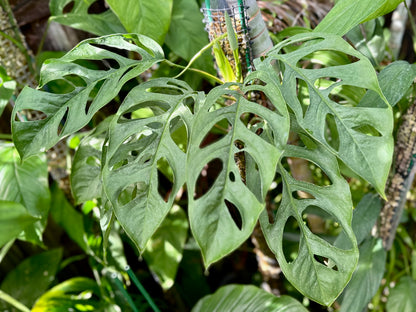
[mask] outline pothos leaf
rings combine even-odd
[[[207,96],[204,103],[198,110],[193,124],[187,161],[187,183],[189,198],[189,216],[192,232],[202,251],[205,265],[208,266],[234,250],[249,237],[265,204],[266,193],[274,177],[275,168],[282,151],[282,141],[286,143],[288,132],[288,115],[281,94],[273,81],[267,81],[267,87],[247,84],[241,91],[264,90],[269,99],[280,111],[273,111],[246,99],[238,89],[239,85],[227,84],[213,89]],[[213,179],[205,189],[201,190],[201,180],[208,175],[208,179]],[[213,143],[209,136],[216,130],[223,133]],[[217,108],[216,104],[227,99],[224,107]],[[253,75],[247,82],[259,75]],[[210,169],[213,176],[209,176]]]
[[[126,98],[109,127],[109,138],[103,166],[103,183],[105,192],[112,205],[117,218],[126,232],[134,242],[139,250],[143,251],[148,241],[159,226],[172,206],[176,194],[185,181],[185,167],[186,159],[185,154],[172,138],[172,132],[183,125],[189,130],[193,116],[187,104],[199,101],[199,96],[184,82],[177,80],[162,78],[152,80],[132,89]],[[135,119],[127,119],[130,113],[141,109],[151,111],[147,118]],[[169,179],[159,170],[160,166],[170,167],[173,177],[173,182],[169,183]]]
[[[67,93],[61,94],[55,94],[26,87],[21,93],[17,100],[13,113],[12,125],[14,142],[23,159],[53,146],[62,138],[77,131],[88,123],[95,113],[117,96],[119,91],[126,82],[134,78],[157,62],[163,59],[163,52],[157,43],[146,37],[134,34],[127,35],[112,35],[94,39],[89,39],[82,42],[61,58],[46,61],[42,67],[40,87],[45,86],[50,82],[58,80],[63,81],[72,90]],[[44,112],[45,118],[39,120],[27,122],[16,121],[16,114],[23,110],[34,110]],[[103,61],[103,65],[107,64],[108,68],[104,70],[87,68],[82,61]],[[137,54],[137,61],[111,51],[115,49]]]
[[[383,95],[379,86],[376,74],[369,60],[355,50],[340,37],[331,35],[315,33],[297,35],[281,43],[268,53],[268,57],[264,61],[258,60],[255,66],[261,71],[264,63],[278,62],[281,68],[282,80],[281,88],[283,96],[295,115],[297,123],[306,131],[308,135],[325,146],[355,172],[372,184],[380,194],[384,196],[384,189],[391,163],[393,148],[393,139],[392,135],[393,123],[392,109]],[[364,89],[370,92],[375,92],[384,102],[384,107],[369,107],[342,105],[342,102],[334,98],[334,90],[347,86]],[[302,67],[302,59],[315,52],[327,50],[347,54],[353,63],[344,65],[321,67],[313,69]],[[339,138],[339,146],[331,145],[327,138],[327,131],[326,126],[328,118],[334,120]],[[297,87],[303,83],[309,90],[309,106],[302,105],[297,94]],[[327,79],[332,83],[328,88],[320,88],[317,82],[322,78]],[[299,48],[287,54],[281,54],[282,49],[295,46]],[[362,129],[372,129],[368,132]]]
[[[340,174],[336,158],[322,147],[318,145],[314,150],[295,146],[287,145],[283,153],[283,158],[293,157],[304,159],[320,167],[329,178],[331,185],[320,186],[310,183],[294,179],[280,161],[276,171],[281,175],[283,187],[281,203],[276,212],[274,220],[270,220],[265,210],[260,217],[260,223],[267,242],[270,248],[274,252],[285,277],[302,293],[321,304],[330,305],[336,298],[347,284],[351,277],[358,260],[358,252],[355,237],[351,227],[352,213],[352,203],[347,183]],[[342,228],[345,235],[348,239],[349,243],[345,249],[338,248],[312,232],[302,217],[311,209],[317,209],[326,214]],[[299,248],[297,257],[293,260],[285,256],[283,245],[283,235],[285,226],[290,220],[298,224],[300,235]],[[296,199],[295,195],[297,191],[305,192],[311,195],[309,199]]]

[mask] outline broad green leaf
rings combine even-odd
[[[8,77],[6,72],[3,67],[0,66],[0,118],[2,114],[4,109],[8,103],[14,92],[16,87],[16,82],[14,81],[9,77]]]
[[[294,179],[281,162],[278,166],[277,172],[281,175],[283,186],[282,199],[273,220],[269,220],[267,212],[263,212],[260,218],[260,223],[268,245],[275,255],[286,278],[302,293],[313,300],[324,305],[330,305],[337,297],[349,281],[356,266],[358,258],[358,252],[355,237],[351,227],[352,215],[352,204],[348,184],[340,174],[336,158],[321,146],[317,146],[314,150],[295,146],[287,145],[282,157],[292,157],[304,159],[320,167],[329,179],[331,184],[322,186]],[[343,249],[336,247],[328,241],[313,233],[304,221],[303,216],[311,208],[320,210],[338,224],[349,241],[347,248]],[[298,224],[300,237],[298,255],[294,260],[286,258],[283,246],[283,237],[285,226],[290,219]],[[314,198],[308,199],[296,199],[294,195],[298,190],[309,194]]]
[[[376,293],[379,288],[384,273],[386,260],[386,252],[380,239],[371,238],[367,240],[359,247],[360,255],[356,271],[354,273],[351,280],[345,289],[341,305],[341,312],[360,312],[365,310],[365,308],[371,299]]]
[[[339,0],[331,10],[319,24],[315,29],[316,32],[335,34],[340,36],[344,35],[350,30],[361,23],[384,15],[394,10],[403,0],[362,0],[358,1],[354,0]]]
[[[110,10],[97,14],[90,14],[87,10],[98,0],[50,0],[49,5],[51,15],[50,20],[71,27],[89,32],[98,36],[103,36],[118,33],[125,33],[126,31],[122,24],[114,13]],[[67,10],[72,7],[72,8],[68,13]]]
[[[378,83],[377,76],[369,60],[355,50],[340,37],[326,34],[310,33],[295,36],[281,43],[268,53],[268,57],[261,63],[259,59],[255,65],[260,71],[263,63],[269,64],[274,60],[278,60],[281,65],[283,78],[281,87],[284,98],[294,113],[298,124],[310,136],[325,146],[344,163],[357,174],[372,184],[379,193],[384,196],[384,190],[392,159],[393,147],[392,131],[393,127],[393,116],[391,106],[387,103]],[[384,107],[353,107],[339,103],[334,99],[333,92],[342,87],[354,87],[377,93],[384,101]],[[302,68],[300,61],[312,53],[327,50],[345,54],[357,61],[350,64],[335,66],[328,66],[317,69]],[[327,139],[327,130],[326,125],[328,117],[333,119],[336,126],[340,146],[331,146]],[[307,86],[309,95],[309,105],[302,107],[297,94],[297,87],[300,83]],[[284,54],[279,53],[284,47],[298,45],[304,42],[304,45],[292,52]],[[321,88],[315,83],[323,78],[332,82],[331,87]],[[369,134],[363,130],[368,128],[372,130]]]
[[[409,89],[413,82],[416,76],[416,70],[414,66],[405,61],[395,61],[387,66],[379,73],[378,78],[381,90],[392,107],[395,106],[403,97]],[[365,107],[384,107],[384,102],[375,91],[369,91],[363,98],[359,105]]]
[[[103,165],[103,183],[105,192],[113,207],[116,217],[126,232],[136,245],[139,251],[143,251],[148,241],[160,225],[172,206],[176,194],[185,181],[185,154],[172,138],[171,133],[179,127],[184,125],[189,130],[193,116],[186,103],[199,103],[199,95],[192,90],[186,83],[172,79],[162,78],[148,81],[132,89],[123,102],[109,127],[109,137]],[[127,119],[130,113],[140,109],[151,110],[151,117],[138,119]],[[173,183],[169,183],[159,168],[161,166],[169,166],[173,175]]]
[[[50,195],[48,183],[48,170],[45,155],[37,156],[30,159],[22,164],[17,151],[12,145],[0,144],[0,200],[12,201],[20,204],[25,207],[30,215],[39,220],[32,225],[26,227],[24,232],[19,238],[40,244],[42,240],[42,234],[46,224],[50,203]]]
[[[5,277],[0,287],[4,291],[12,296],[26,306],[32,306],[37,298],[45,292],[54,279],[60,263],[62,255],[62,249],[54,249],[27,258],[23,261]]]
[[[409,276],[403,276],[395,286],[390,292],[386,306],[386,312],[412,312],[416,310],[416,295],[415,297],[416,289],[416,281]]]
[[[75,210],[66,199],[64,194],[60,188],[54,183],[51,188],[52,197],[50,213],[55,222],[65,230],[69,237],[81,247],[85,251],[89,250],[86,242],[87,240],[85,234],[84,226],[83,217],[81,213]]]
[[[45,62],[42,68],[40,87],[57,80],[63,81],[74,90],[63,94],[55,94],[26,87],[19,96],[14,109],[13,116],[20,111],[30,109],[43,112],[46,116],[41,120],[26,122],[15,121],[15,116],[12,123],[13,137],[16,146],[23,159],[53,146],[62,138],[79,130],[89,122],[96,112],[115,98],[124,84],[163,59],[163,51],[154,41],[141,35],[131,34],[127,35],[112,35],[83,41],[63,57],[59,59],[53,59]],[[106,70],[90,69],[80,63],[85,60],[98,62],[102,61],[110,67]],[[133,60],[111,51],[112,48],[141,55],[139,60]]]
[[[101,296],[100,290],[96,282],[91,279],[83,277],[74,277],[55,286],[43,294],[36,302],[31,311],[34,312],[42,312],[46,311],[50,312],[73,311],[100,311],[106,305],[104,300],[100,300]]]
[[[16,237],[28,226],[34,223],[37,219],[28,213],[25,207],[19,203],[8,201],[0,200],[0,247]]]
[[[353,213],[352,226],[353,231],[356,237],[357,243],[359,245],[367,238],[375,224],[380,213],[381,207],[381,201],[378,195],[374,194],[366,194],[358,204]],[[345,246],[348,246],[348,237],[343,233],[341,233],[335,242],[335,246],[341,248],[345,248]]]
[[[276,165],[288,136],[289,118],[284,101],[275,81],[266,72],[255,72],[246,78],[246,85],[242,89],[243,93],[258,90],[263,91],[277,111],[273,111],[247,99],[236,89],[240,86],[236,84],[227,84],[213,89],[206,97],[205,101],[196,114],[192,128],[187,161],[187,183],[189,198],[189,216],[192,232],[201,249],[206,267],[233,251],[247,239],[252,232],[260,214],[264,207],[266,193],[274,178]],[[217,178],[208,176],[209,190],[197,181],[207,175],[207,170],[215,170],[216,167]],[[213,134],[218,132],[223,135],[214,142],[207,140]],[[265,86],[252,84],[256,79],[264,82]],[[226,98],[225,106],[217,109],[218,102],[224,102]]]
[[[98,125],[94,130],[85,137],[83,139],[76,150],[72,164],[70,179],[72,193],[77,204],[78,204],[101,197],[102,192],[101,171],[101,153],[108,129],[109,121],[110,123],[112,117],[109,117]]]
[[[126,0],[106,0],[112,10],[117,16],[128,32],[141,34],[151,38],[160,44],[163,44],[166,35],[169,29],[171,18],[173,0],[161,0],[157,1],[139,0],[134,1]]]
[[[178,206],[174,205],[171,210],[150,240],[143,254],[143,257],[150,269],[158,278],[159,282],[163,289],[168,289],[173,286],[178,267],[179,264],[182,258],[183,249],[186,241],[188,228],[188,221],[185,212]]]
[[[222,287],[213,294],[202,298],[193,308],[192,312],[220,311],[235,312],[245,311],[256,312],[306,312],[307,310],[303,305],[291,297],[285,295],[283,296],[277,297],[263,290],[251,285],[228,285]]]

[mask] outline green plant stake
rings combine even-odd
[[[133,310],[135,312],[139,312],[132,299],[128,293],[124,288],[124,287],[123,283],[119,280],[116,273],[113,273],[111,277],[113,278],[118,289],[123,295],[126,300],[129,304]]]

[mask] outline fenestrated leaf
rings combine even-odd
[[[171,210],[150,240],[143,254],[143,257],[150,269],[158,278],[159,282],[163,289],[169,289],[173,285],[179,264],[182,258],[183,249],[186,241],[188,228],[188,221],[185,212],[178,206],[174,205]]]
[[[222,287],[213,294],[206,296],[199,300],[192,310],[192,312],[220,311],[235,312],[245,311],[256,312],[306,312],[307,310],[303,305],[291,297],[285,295],[283,296],[277,297],[263,290],[251,285],[229,285]]]
[[[12,96],[16,87],[16,82],[14,81],[9,77],[8,77],[6,72],[3,67],[0,66],[0,118],[2,114],[4,109],[8,103],[8,102]]]
[[[268,64],[274,60],[278,60],[281,65],[283,78],[281,87],[283,96],[294,113],[298,124],[312,137],[325,146],[355,172],[373,185],[380,194],[384,196],[384,190],[392,159],[393,147],[393,139],[392,135],[393,123],[392,110],[381,91],[378,82],[376,73],[368,59],[354,49],[340,37],[326,34],[311,33],[297,35],[281,43],[268,53],[268,57],[263,62],[259,60],[255,65],[260,71],[264,63]],[[384,107],[365,107],[359,106],[353,107],[336,102],[331,93],[336,88],[348,86],[374,91],[384,100]],[[335,66],[329,66],[316,69],[302,68],[300,61],[312,53],[324,50],[336,51],[347,55],[356,61],[350,64]],[[334,119],[339,137],[339,147],[332,147],[326,138],[326,119],[329,116]],[[308,87],[309,103],[308,107],[303,107],[297,95],[297,86],[300,82]],[[323,89],[314,84],[321,78],[326,78],[333,82],[330,86]],[[305,44],[293,52],[280,54],[281,49],[301,43]],[[375,134],[366,133],[363,129],[371,128]]]
[[[96,282],[91,279],[83,277],[76,277],[65,281],[55,286],[42,295],[36,302],[31,311],[34,312],[42,312],[47,311],[51,312],[72,311],[92,311],[90,310],[98,311],[106,305],[105,301],[100,299],[101,295],[100,290]]]
[[[354,27],[361,23],[383,15],[393,11],[402,0],[362,0],[358,1],[352,0],[339,0],[332,9],[318,25],[315,29],[316,32],[322,32],[340,35],[341,36],[345,34]]]
[[[29,225],[35,222],[37,219],[28,213],[25,207],[18,203],[9,201],[0,200],[0,247],[16,237]]]
[[[345,289],[343,299],[341,305],[341,312],[363,311],[371,299],[376,293],[379,287],[384,274],[386,258],[386,252],[382,245],[381,240],[370,238],[364,242],[360,248],[360,256],[356,271],[354,273],[351,280]]]
[[[159,226],[172,206],[176,194],[185,181],[185,154],[171,137],[170,130],[184,124],[189,131],[193,115],[188,107],[187,102],[199,102],[199,96],[185,83],[178,80],[162,78],[146,82],[131,90],[110,125],[108,144],[103,165],[103,183],[106,194],[112,205],[117,218],[126,232],[136,245],[140,251],[143,251],[148,241]],[[169,185],[164,183],[163,175],[157,167],[163,165],[171,168],[173,179],[170,189],[166,189]],[[150,117],[139,119],[128,119],[130,113],[139,109],[150,110]]]
[[[83,41],[60,59],[53,59],[45,62],[42,68],[40,86],[44,86],[50,82],[58,80],[63,81],[74,90],[68,93],[60,94],[54,94],[39,90],[35,90],[27,87],[23,90],[18,98],[14,109],[12,126],[15,145],[24,159],[54,145],[62,138],[77,131],[88,123],[95,113],[115,97],[126,82],[136,77],[157,62],[163,60],[163,52],[158,44],[149,38],[140,35],[131,34],[127,35],[112,35]],[[31,109],[43,112],[46,116],[41,120],[26,122],[15,121],[15,113],[26,109]],[[102,61],[110,67],[106,70],[92,69],[80,64],[84,61]],[[140,60],[134,60],[111,51],[112,48],[136,53],[140,55]]]
[[[150,37],[162,45],[170,25],[173,0],[161,0],[157,1],[139,0],[132,1],[128,0],[107,0],[107,2],[124,26],[127,32],[138,33]]]
[[[286,278],[302,293],[315,301],[325,305],[330,305],[337,297],[349,281],[357,263],[358,253],[355,237],[351,227],[352,213],[352,203],[347,183],[340,174],[336,158],[323,147],[319,146],[312,150],[287,144],[282,157],[292,157],[304,159],[320,167],[331,181],[331,185],[320,186],[310,183],[294,179],[284,167],[281,162],[278,166],[277,172],[282,176],[283,187],[281,203],[277,210],[273,221],[269,221],[268,212],[263,212],[260,218],[260,223],[268,245],[275,255]],[[309,207],[320,209],[341,227],[349,241],[348,248],[342,249],[337,247],[312,232],[303,219],[303,215]],[[298,255],[293,261],[287,260],[284,253],[283,242],[284,228],[290,217],[298,223],[300,231],[300,237]],[[309,199],[296,199],[293,194],[298,191],[306,192],[314,197]],[[324,262],[316,260],[322,258]]]
[[[50,20],[71,27],[89,32],[98,36],[108,35],[118,33],[125,33],[126,31],[115,14],[110,10],[106,10],[105,12],[97,14],[92,14],[88,13],[89,8],[98,0],[50,0],[49,5],[51,15]],[[72,4],[73,5],[71,10],[68,13],[66,9]]]
[[[50,194],[48,184],[48,170],[45,155],[34,157],[22,163],[16,149],[10,144],[0,144],[0,199],[19,203],[25,207],[30,215],[39,220],[33,224],[26,227],[24,232],[19,238],[40,244],[42,240],[42,234],[46,224],[50,203]]]
[[[53,249],[27,258],[23,261],[13,270],[6,276],[1,285],[1,289],[22,303],[27,306],[32,306],[36,299],[46,291],[48,287],[54,279],[60,263],[62,255],[62,249]]]
[[[388,297],[388,302],[387,300],[386,308],[387,312],[411,312],[415,311],[416,307],[416,295],[415,297],[416,289],[416,281],[409,276],[403,276],[391,291]]]
[[[278,111],[273,111],[246,99],[236,84],[227,84],[213,89],[207,96],[195,117],[189,146],[187,164],[187,183],[189,198],[189,216],[192,232],[201,249],[205,265],[208,266],[233,251],[249,237],[265,204],[266,193],[274,177],[276,165],[288,136],[289,116],[276,83],[265,73],[253,73],[247,80],[243,91],[262,90]],[[216,180],[211,182],[209,190],[201,193],[201,187],[198,183],[199,175],[204,176],[208,166],[215,167],[215,163],[219,166]],[[214,142],[207,141],[212,134],[219,131],[223,133],[223,137]],[[229,99],[223,107],[216,109],[217,102],[224,102],[225,98]],[[257,79],[261,80],[266,86],[249,84]]]

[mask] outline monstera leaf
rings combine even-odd
[[[344,163],[355,172],[373,185],[380,194],[384,195],[384,189],[391,163],[393,148],[393,140],[392,136],[393,120],[392,110],[380,89],[376,74],[369,60],[355,50],[340,37],[330,35],[309,33],[295,36],[281,43],[268,53],[268,57],[263,62],[259,60],[256,64],[257,69],[262,71],[264,62],[268,67],[271,62],[278,62],[281,69],[282,81],[281,87],[284,98],[295,115],[296,121],[303,130],[311,137],[325,146]],[[351,87],[377,93],[384,101],[384,107],[372,107],[343,105],[342,101],[338,99],[335,90]],[[352,60],[350,64],[326,67],[318,64],[317,68],[303,68],[302,59],[318,51],[334,51],[345,54]],[[308,105],[302,105],[299,94],[299,89],[303,85],[308,90]],[[327,135],[330,129],[332,137],[338,135],[338,144],[331,144]],[[331,84],[325,88],[319,85],[322,78]],[[328,120],[333,120],[335,128],[331,129],[326,128]],[[293,50],[293,46],[298,48],[290,53],[282,54],[282,50]]]
[[[246,99],[236,85],[228,84],[213,89],[207,96],[202,106],[198,109],[192,129],[187,162],[187,183],[189,198],[189,216],[192,232],[201,249],[206,267],[220,259],[235,249],[249,237],[265,204],[265,195],[274,177],[276,164],[282,152],[282,142],[287,142],[288,130],[288,115],[281,95],[274,81],[266,81],[268,87],[249,85],[242,91],[252,91],[256,88],[263,90],[278,111],[271,110]],[[212,181],[201,191],[201,182],[206,175]],[[223,107],[216,107],[216,103],[223,101],[228,98]],[[210,137],[216,130],[220,132],[214,141]],[[258,78],[256,73],[247,80]],[[265,74],[262,80],[268,80]]]
[[[96,112],[116,97],[124,84],[137,76],[157,62],[163,59],[163,53],[159,45],[152,40],[144,36],[131,34],[132,35],[112,35],[95,39],[85,40],[60,59],[47,60],[42,67],[40,87],[44,86],[53,81],[63,81],[69,89],[67,93],[57,94],[36,90],[26,87],[19,96],[14,109],[12,129],[14,142],[23,159],[53,146],[62,138],[78,130],[87,124]],[[16,114],[23,110],[30,110],[41,111],[45,116],[40,120],[25,122],[15,121]],[[106,70],[94,69],[89,68],[86,64],[96,61],[108,66]],[[115,49],[124,52],[136,53],[138,60],[131,59],[111,51]]]
[[[89,8],[98,0],[51,0],[49,3],[49,7],[51,12],[51,16],[50,20],[68,26],[86,31],[96,35],[101,36],[117,33],[126,33],[125,29],[115,14],[110,9],[104,12],[97,14],[89,14]]]
[[[109,126],[109,138],[103,166],[103,181],[105,193],[112,204],[116,216],[126,232],[134,242],[139,250],[143,251],[148,241],[159,226],[172,206],[176,194],[185,181],[185,169],[186,157],[184,152],[174,139],[173,134],[180,127],[190,128],[193,116],[187,104],[199,101],[199,96],[185,83],[178,80],[160,78],[145,83],[131,90]],[[137,115],[140,119],[129,119],[132,112],[136,112],[133,116]],[[170,182],[170,174],[173,178]]]
[[[287,170],[282,162],[279,163],[277,170],[283,181],[282,199],[273,220],[269,220],[268,212],[263,212],[260,219],[261,226],[267,242],[270,248],[275,254],[285,276],[299,291],[321,304],[330,305],[344,288],[350,279],[358,260],[358,252],[355,237],[351,227],[352,215],[352,204],[348,184],[340,174],[335,157],[321,146],[317,146],[313,149],[288,145],[285,149],[282,159],[291,158],[299,158],[304,159],[321,168],[329,179],[330,185],[318,185],[294,179]],[[326,240],[313,233],[304,219],[304,215],[314,211],[318,210],[321,215],[326,215],[333,221],[338,223],[349,243],[345,249],[338,248]],[[283,246],[283,235],[287,222],[294,222],[298,224],[300,238],[297,257],[293,260],[288,258],[285,254]],[[310,195],[308,199],[295,198],[298,191],[306,192]]]

